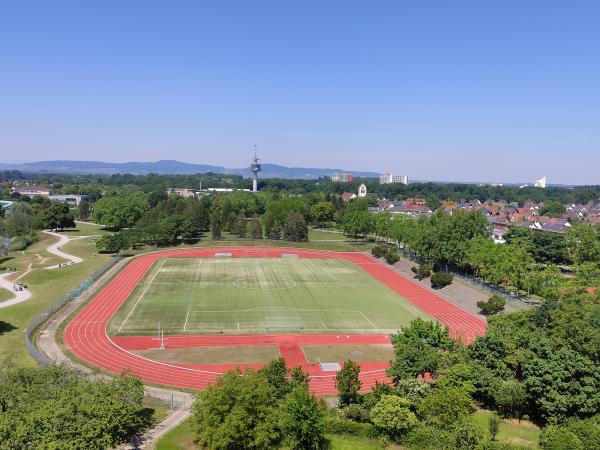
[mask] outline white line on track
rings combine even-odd
[[[154,279],[160,271],[166,259],[164,257],[161,261],[160,266],[153,275],[152,277],[138,299],[133,306],[125,318],[118,330],[117,333],[120,333],[123,327],[137,306],[141,299],[142,299],[149,288],[151,286]]]

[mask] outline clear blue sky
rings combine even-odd
[[[415,178],[436,180],[531,181],[545,174],[555,183],[600,183],[600,1],[362,1],[129,1],[24,1],[3,1],[0,10],[0,162],[66,159],[125,161],[168,159],[239,167],[248,164],[252,145],[257,144],[263,161],[289,165],[391,171]]]

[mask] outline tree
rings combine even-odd
[[[90,205],[88,201],[87,200],[83,200],[78,204],[77,209],[77,211],[79,220],[84,221],[85,221],[89,218],[90,214]]]
[[[340,406],[346,406],[359,401],[358,393],[362,384],[359,378],[360,370],[360,366],[351,360],[346,360],[343,364],[342,368],[337,372],[335,384],[339,394],[339,398]]]
[[[243,238],[246,236],[247,232],[247,222],[246,218],[243,213],[240,213],[237,218],[234,225],[234,233],[238,235],[238,237]]]
[[[475,450],[479,448],[479,444],[482,438],[482,433],[479,426],[471,421],[464,418],[455,424],[451,436],[451,441],[454,448],[462,450]]]
[[[372,214],[365,210],[360,210],[350,210],[344,214],[343,223],[343,230],[346,235],[356,240],[360,237],[366,237],[369,233],[373,231],[374,225]]]
[[[296,212],[292,212],[286,219],[283,229],[283,236],[285,240],[295,242],[303,242],[308,240],[308,228],[305,220],[303,214]]]
[[[99,450],[119,447],[135,434],[142,432],[152,424],[151,414],[142,404],[144,393],[142,383],[137,379],[123,375],[108,382],[91,380],[77,371],[59,366],[50,366],[43,368],[17,368],[3,367],[0,374],[2,389],[0,400],[2,415],[0,422],[0,447],[8,449],[25,448],[71,448]]]
[[[488,420],[488,429],[490,436],[491,441],[495,441],[500,426],[501,420],[496,414],[491,414]]]
[[[497,295],[493,295],[486,301],[481,301],[477,302],[477,306],[480,310],[483,315],[489,316],[494,315],[504,310],[506,302],[504,298]]]
[[[325,223],[333,220],[335,213],[335,209],[334,205],[330,202],[319,202],[310,207],[310,217],[314,224],[315,224],[319,227],[323,227]]]
[[[321,399],[317,399],[309,390],[307,384],[301,383],[296,385],[283,401],[280,414],[280,427],[286,438],[286,441],[291,450],[302,449],[321,449],[326,448],[325,434],[325,416],[326,408],[324,403]]]
[[[213,240],[218,240],[222,239],[222,224],[221,215],[218,210],[214,210],[210,216],[210,229],[211,235]]]
[[[55,204],[46,209],[44,216],[44,227],[51,229],[49,230],[62,229],[76,226],[75,225],[73,216],[70,211],[69,206],[65,204]]]
[[[555,200],[548,200],[544,202],[544,206],[539,209],[539,214],[543,216],[554,217],[560,217],[566,213],[566,209],[564,205],[559,202]]]
[[[275,240],[279,240],[281,237],[281,226],[276,220],[272,214],[265,214],[264,219],[263,217],[265,235],[267,239]]]
[[[550,425],[542,430],[539,440],[539,445],[542,450],[583,450],[589,448],[589,447],[584,446],[580,439],[572,432],[568,428],[555,425]]]
[[[113,229],[120,229],[133,227],[143,214],[149,210],[149,206],[144,194],[140,192],[135,192],[114,196],[105,197],[96,202],[93,212],[93,216],[95,221]]]
[[[118,254],[122,250],[128,248],[128,244],[122,233],[118,232],[119,233],[109,234],[103,235],[96,243],[96,248],[103,250],[109,253],[113,253]]]
[[[263,237],[263,232],[261,223],[260,219],[258,215],[254,215],[251,220],[248,227],[248,233],[251,239],[255,240],[262,239]]]
[[[274,395],[274,389],[269,383],[266,377],[251,369],[247,369],[243,374],[238,370],[228,372],[222,376],[212,385],[208,389],[197,394],[197,400],[192,407],[193,411],[192,421],[198,443],[201,447],[205,447],[216,450],[241,449],[262,449],[275,447],[280,437],[278,430],[278,404],[273,401]]]
[[[567,246],[569,250],[569,255],[575,263],[580,263],[591,262],[600,263],[600,235],[593,225],[588,223],[578,223],[571,227],[566,233],[567,239]]]
[[[291,380],[292,383],[301,384],[307,384],[308,386],[309,379],[309,375],[303,371],[301,366],[296,366],[290,370],[290,374]]]
[[[374,425],[385,433],[394,438],[398,437],[412,428],[418,423],[416,416],[410,409],[410,401],[404,398],[394,395],[387,395],[383,394],[379,402],[371,409],[371,420]]]
[[[259,371],[261,375],[265,376],[270,385],[273,387],[275,398],[280,399],[286,396],[290,392],[291,386],[287,378],[288,371],[285,360],[281,357],[272,360]]]
[[[424,399],[419,408],[420,413],[431,425],[443,427],[461,420],[468,416],[472,412],[471,397],[460,388],[448,387],[443,387],[432,390],[434,391]]]

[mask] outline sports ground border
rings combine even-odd
[[[486,322],[450,303],[366,254],[354,252],[343,252],[287,248],[209,247],[161,251],[138,256],[117,274],[66,326],[64,332],[64,343],[75,356],[89,364],[114,373],[130,370],[146,382],[178,388],[200,390],[205,388],[224,372],[240,365],[233,364],[211,365],[189,365],[158,362],[133,354],[129,350],[157,345],[157,341],[152,342],[152,337],[139,336],[108,337],[107,324],[155,262],[163,258],[211,258],[222,252],[230,253],[232,258],[281,258],[293,253],[299,258],[328,258],[345,260],[355,265],[383,283],[447,327],[452,337],[467,343],[485,332]],[[318,365],[307,363],[300,346],[307,338],[311,343],[324,345],[368,342],[373,339],[389,341],[389,336],[345,334],[340,336],[328,334],[321,335],[309,334],[255,334],[251,335],[173,336],[165,339],[167,346],[228,345],[277,345],[289,366],[301,365],[309,373],[311,390],[320,395],[335,393],[335,372],[322,372]],[[362,371],[360,376],[364,389],[368,389],[377,381],[384,382],[389,380],[385,375],[386,363],[361,363]]]

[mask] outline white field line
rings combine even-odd
[[[185,333],[187,326],[188,320],[190,311],[188,311],[186,315],[186,317],[183,330]]]
[[[327,330],[328,329],[324,323],[324,322],[321,321],[321,323],[324,329]]]
[[[368,322],[374,329],[378,329],[370,319],[366,316],[365,315],[362,311],[358,311]]]
[[[160,271],[160,270],[164,264],[165,260],[164,257],[161,261],[160,266],[153,275],[152,277],[138,299],[133,306],[125,318],[118,330],[117,333],[120,333],[123,327],[137,306],[141,299],[142,299],[149,288],[151,286],[154,279]]]

